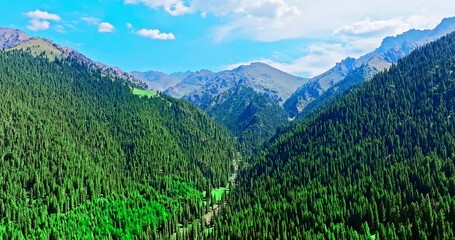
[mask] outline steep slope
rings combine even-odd
[[[32,55],[37,56],[41,55],[46,57],[47,58],[51,61],[53,61],[57,58],[61,59],[67,57],[64,52],[59,49],[53,45],[53,43],[44,39],[38,38],[31,38],[19,44],[18,44],[8,50],[22,50],[30,52]]]
[[[255,150],[260,148],[265,141],[275,134],[277,127],[287,123],[287,114],[283,109],[265,96],[258,93],[248,86],[241,84],[216,97],[210,105],[206,108],[206,112],[216,121],[225,126],[238,138],[239,142],[242,147],[242,151],[250,153]]]
[[[163,92],[169,95],[178,98],[183,98],[192,93],[201,89],[205,88],[205,86],[210,84],[211,81],[213,81],[213,76],[216,74],[211,71],[203,69],[194,73],[189,74],[189,75],[174,86],[167,89]],[[197,101],[192,104],[198,105]]]
[[[359,58],[358,59],[348,58],[339,63],[334,67],[321,75],[314,78],[302,86],[288,99],[284,105],[287,112],[292,116],[294,116],[303,111],[310,104],[331,88],[331,92],[338,92],[333,88],[338,84],[355,85],[358,83],[368,80],[377,73],[391,66],[392,63],[396,63],[399,59],[407,55],[419,46],[435,40],[451,32],[455,31],[455,18],[445,18],[434,30],[411,30],[394,37],[388,37],[384,39],[380,47],[373,52]],[[365,68],[361,70],[369,74],[361,75],[354,71],[360,68]],[[324,98],[329,99],[335,97],[330,94],[325,94]],[[317,102],[325,103],[325,101],[319,101]]]
[[[0,239],[135,239],[167,239],[175,233],[180,232],[180,224],[184,226],[198,219],[206,212],[204,202],[209,206],[211,198],[205,198],[203,192],[225,185],[233,171],[232,161],[237,153],[230,137],[202,112],[189,103],[162,95],[153,95],[149,98],[134,96],[126,80],[111,78],[70,58],[50,62],[46,59],[21,51],[0,52],[0,180]]]
[[[367,64],[365,64],[354,70],[346,76],[346,78],[339,82],[335,84],[324,92],[318,97],[312,101],[308,103],[304,109],[295,117],[298,119],[302,119],[307,117],[311,115],[316,115],[322,111],[331,104],[341,99],[345,95],[354,89],[357,85],[362,83],[368,79],[372,78],[378,73],[377,69]]]
[[[300,123],[290,131],[278,137],[264,153],[250,164],[249,168],[241,172],[236,182],[237,187],[230,195],[227,206],[215,223],[212,239],[439,239],[455,239],[455,37],[454,33],[415,51],[384,73],[380,73],[317,116]]]
[[[99,70],[104,74],[114,78],[121,78],[129,81],[137,87],[145,89],[147,87],[145,83],[140,81],[131,75],[122,71],[120,68],[108,66],[102,63],[94,61],[74,50],[54,43],[50,40],[42,38],[31,37],[20,30],[0,27],[0,50],[3,49],[7,50],[9,49],[24,50],[28,51],[34,55],[42,55],[47,57],[53,61],[56,57],[61,58],[69,58],[89,67],[95,70]]]

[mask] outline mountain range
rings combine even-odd
[[[264,136],[259,142],[263,141],[273,135],[270,130],[264,130],[270,126],[274,129],[287,123],[288,119],[301,118],[336,100],[355,86],[368,80],[409,54],[417,48],[435,40],[455,30],[455,18],[446,18],[432,30],[410,30],[402,34],[385,38],[376,50],[356,59],[351,57],[346,58],[324,73],[311,79],[296,77],[260,62],[242,66],[235,69],[218,72],[203,70],[196,72],[184,72],[169,74],[154,71],[144,72],[132,72],[131,75],[145,82],[149,89],[157,90],[174,97],[187,100],[199,107],[221,123],[238,137],[245,136],[239,129],[255,129],[258,122],[263,122],[258,129],[260,136]],[[252,100],[253,92],[263,103],[253,112],[248,107]],[[242,95],[244,89],[251,89],[248,94]],[[260,121],[246,121],[254,118],[262,120]],[[252,126],[244,126],[245,122],[250,122]],[[273,120],[269,119],[262,116],[273,116]],[[247,144],[252,145],[253,139]],[[234,93],[241,94],[234,97]],[[240,101],[245,103],[239,105]]]
[[[291,75],[264,63],[256,62],[248,65],[243,65],[231,70],[216,72],[205,70],[194,72],[175,73],[168,75],[161,72],[150,71],[145,73],[133,72],[131,74],[146,83],[149,89],[157,90],[174,97],[184,99],[194,104],[206,112],[233,133],[247,149],[257,148],[275,133],[276,128],[287,123],[287,114],[282,107],[286,99],[288,99],[297,88],[307,81],[307,79]]]
[[[127,73],[116,67],[112,67],[93,61],[82,54],[72,49],[58,45],[47,39],[31,37],[19,30],[4,28],[0,28],[0,48],[7,49],[22,49],[27,50],[36,55],[43,54],[51,60],[58,58],[70,58],[93,69],[97,69],[108,76],[119,77],[132,82],[135,87],[152,89],[174,97],[184,99],[199,107],[223,125],[248,146],[259,146],[274,134],[274,129],[282,125],[286,125],[289,119],[296,117],[301,118],[328,104],[347,92],[354,86],[370,79],[379,72],[388,68],[399,59],[407,55],[415,49],[448,33],[455,30],[455,18],[445,18],[434,30],[410,30],[397,36],[385,38],[379,48],[374,51],[359,58],[346,58],[331,69],[324,73],[311,79],[307,79],[291,75],[263,63],[258,62],[219,72],[214,72],[207,70],[181,72],[170,74],[155,71]],[[244,136],[250,135],[252,129],[256,129],[258,139]],[[242,94],[234,97],[233,93]]]
[[[94,69],[98,69],[107,75],[118,77],[128,80],[140,88],[147,88],[162,92],[171,96],[187,100],[204,110],[216,107],[216,99],[220,100],[221,95],[236,86],[243,85],[251,88],[259,94],[263,95],[275,105],[282,106],[287,113],[288,117],[303,116],[333,100],[353,86],[370,79],[379,72],[388,68],[399,59],[407,55],[418,47],[435,40],[455,30],[455,17],[443,19],[441,23],[432,30],[410,30],[402,34],[385,38],[376,50],[356,59],[348,57],[324,73],[311,79],[306,79],[291,75],[263,63],[254,63],[242,66],[235,69],[218,72],[207,70],[181,72],[169,74],[155,71],[126,73],[117,67],[112,67],[92,60],[72,49],[54,43],[50,40],[42,38],[31,37],[19,30],[7,28],[0,28],[0,49],[27,49],[36,54],[45,54],[49,59],[62,58],[71,58]]]
[[[169,75],[165,73],[157,71],[152,71],[144,72],[134,71],[130,74],[138,79],[139,79],[147,84],[147,88],[158,91],[162,92],[176,85],[194,73],[189,71],[185,72],[174,73]]]
[[[243,65],[231,70],[222,71],[216,73],[209,70],[203,70],[196,72],[175,73],[168,75],[164,73],[155,71],[143,72],[132,72],[131,74],[137,78],[147,83],[148,88],[161,91],[174,97],[186,99],[198,106],[203,106],[214,97],[240,84],[250,87],[259,93],[267,95],[282,105],[293,93],[297,88],[307,81],[307,79],[291,75],[264,63],[256,62],[249,65]]]
[[[307,113],[316,108],[323,105],[328,101],[353,86],[370,79],[377,73],[386,69],[403,57],[408,55],[417,48],[435,40],[454,31],[455,31],[455,17],[443,19],[441,23],[432,30],[410,30],[402,34],[392,37],[386,37],[381,44],[376,50],[357,59],[351,58],[346,58],[331,69],[320,75],[313,78],[296,90],[289,99],[286,100],[284,107],[289,114],[294,117],[302,112]],[[305,110],[308,106],[311,110]]]

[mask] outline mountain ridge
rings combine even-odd
[[[101,71],[105,74],[114,78],[121,78],[130,82],[134,85],[139,88],[144,88],[146,87],[145,83],[144,83],[133,76],[123,71],[118,67],[114,67],[98,62],[92,60],[81,53],[75,50],[58,44],[49,39],[38,37],[32,37],[28,35],[24,32],[18,29],[6,28],[0,27],[0,49],[9,50],[16,48],[20,50],[29,51],[30,46],[21,47],[21,45],[26,45],[30,41],[34,41],[41,40],[56,50],[60,52],[61,57],[66,58],[70,58],[75,60],[79,63],[87,66],[93,69],[97,69]],[[46,50],[42,49],[36,44],[32,44],[38,54],[46,54]],[[50,60],[55,59],[55,53],[54,56]]]
[[[197,102],[198,97],[194,95],[204,95],[204,92],[210,92],[210,95],[222,93],[234,86],[238,84],[244,84],[251,87],[260,93],[268,93],[275,96],[276,100],[282,103],[290,96],[297,86],[301,85],[306,79],[292,75],[261,62],[254,62],[248,65],[242,65],[230,70],[226,70],[218,72],[213,72],[209,70],[202,70],[195,72],[186,72],[167,74],[155,71],[141,72],[135,71],[131,73],[143,81],[147,82],[150,89],[159,90],[167,94],[179,98],[184,98],[199,106],[204,105]],[[222,81],[218,84],[216,81]],[[146,76],[148,74],[151,76]]]
[[[455,31],[455,17],[443,19],[434,29],[418,30],[412,29],[401,34],[384,38],[380,46],[370,53],[368,53],[356,59],[350,58],[345,59],[339,63],[333,68],[320,75],[313,78],[307,83],[303,85],[285,102],[284,106],[287,112],[292,116],[296,116],[301,112],[312,102],[319,97],[330,88],[347,78],[352,79],[349,75],[355,70],[361,67],[367,68],[370,73],[367,78],[356,80],[359,83],[368,80],[377,73],[386,69],[403,57],[409,54],[418,47],[435,40],[445,35]]]

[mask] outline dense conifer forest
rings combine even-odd
[[[252,161],[239,175],[236,188],[228,197],[226,206],[216,219],[211,239],[455,239],[455,32],[416,51],[373,79],[354,90],[341,100],[331,105],[319,115],[304,120],[286,132],[279,135],[263,153]]]
[[[249,157],[256,154],[256,152],[261,150],[263,144],[271,137],[275,134],[277,126],[287,126],[287,114],[281,107],[266,96],[258,93],[250,87],[241,84],[223,93],[213,101],[218,103],[206,107],[206,112],[216,121],[227,128],[238,139],[240,150],[244,155]]]
[[[192,239],[190,230],[196,232],[204,225],[198,223],[211,204],[211,190],[226,184],[233,171],[232,161],[238,157],[232,138],[204,114],[189,103],[162,95],[135,96],[130,84],[122,80],[108,78],[99,72],[68,60],[48,61],[45,56],[36,58],[26,52],[16,51],[0,52],[0,239],[167,239],[182,236]]]

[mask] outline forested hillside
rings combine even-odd
[[[373,78],[377,71],[372,70],[371,66],[366,65],[362,65],[362,66],[354,70],[348,75],[346,76],[344,80],[339,82],[328,89],[317,98],[310,102],[295,118],[298,119],[302,119],[312,115],[318,114],[333,103],[338,101],[351,91],[355,89],[360,84],[369,79]]]
[[[255,90],[247,86],[241,84],[233,88],[218,96],[204,109],[215,120],[232,132],[234,136],[237,136],[241,151],[247,156],[251,155],[260,150],[262,146],[269,138],[275,134],[277,126],[287,125],[287,114],[281,107],[266,96],[256,92]]]
[[[147,83],[150,89],[157,90],[174,97],[184,99],[194,104],[210,115],[218,123],[223,126],[239,140],[241,146],[240,150],[246,157],[261,149],[259,148],[274,135],[277,128],[288,123],[288,117],[281,105],[299,86],[308,81],[306,79],[291,75],[263,63],[257,62],[247,65],[243,65],[231,70],[227,70],[219,72],[212,72],[208,70],[203,70],[196,72],[184,72],[167,75],[161,72],[151,71],[143,73],[139,72],[132,72],[132,75]]]
[[[303,122],[276,139],[267,150],[251,163],[247,169],[240,172],[237,187],[230,195],[226,207],[215,223],[212,239],[455,239],[455,32],[412,53],[385,72],[378,75],[317,116]]]
[[[133,238],[144,239],[169,238],[202,217],[210,203],[210,198],[204,198],[203,190],[209,194],[213,187],[225,186],[233,171],[232,161],[236,156],[235,147],[231,138],[203,113],[188,103],[162,95],[143,97],[133,95],[129,82],[120,79],[112,80],[97,70],[83,66],[69,59],[50,62],[44,58],[36,58],[28,53],[19,51],[0,52],[0,225],[0,239],[116,239]],[[198,231],[199,225],[195,224],[191,231]]]

